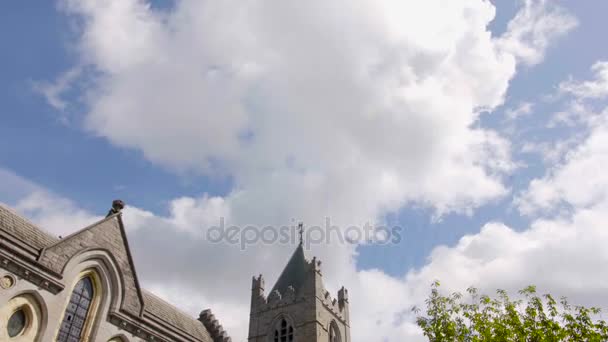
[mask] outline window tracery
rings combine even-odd
[[[284,317],[277,322],[277,324],[274,329],[273,342],[294,342],[294,328],[290,325]]]
[[[80,342],[86,322],[89,315],[92,304],[96,294],[92,277],[88,275],[79,280],[73,290],[67,307],[64,314],[57,339],[57,342]]]

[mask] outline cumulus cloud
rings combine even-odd
[[[339,226],[382,220],[383,215],[415,202],[434,209],[437,217],[449,212],[467,213],[510,192],[502,179],[514,170],[510,142],[494,130],[479,126],[479,115],[502,104],[518,63],[538,64],[550,42],[573,27],[573,23],[554,30],[554,24],[572,22],[572,18],[543,1],[527,1],[502,37],[493,37],[487,28],[496,11],[490,1],[364,1],[306,2],[178,1],[170,10],[156,9],[141,0],[61,1],[62,11],[77,19],[79,25],[79,64],[94,72],[83,90],[88,109],[81,119],[86,130],[122,147],[139,150],[150,160],[178,172],[223,173],[234,179],[234,189],[225,196],[182,197],[171,201],[167,217],[136,208],[125,209],[125,220],[136,260],[142,283],[194,314],[203,307],[211,306],[236,340],[245,339],[251,274],[264,273],[270,281],[277,277],[293,246],[253,246],[243,252],[237,247],[207,243],[199,234],[222,216],[232,224],[284,224],[300,219],[310,225],[321,224],[326,216]],[[472,240],[492,240],[474,255],[480,259],[493,257],[494,239],[519,235],[498,224],[487,226],[478,237],[467,237],[455,247],[436,249],[428,266],[397,279],[378,270],[356,271],[354,245],[316,245],[311,253],[323,259],[327,285],[333,290],[343,284],[350,288],[353,306],[367,309],[353,311],[353,335],[360,341],[388,340],[401,341],[419,334],[408,312],[411,305],[422,299],[431,280],[447,269],[449,258],[466,262],[463,266],[452,264],[449,277],[478,279],[470,274],[484,270],[460,254]],[[70,222],[70,213],[91,221],[95,216],[66,205],[55,209],[53,215],[40,210],[51,204],[42,197],[30,196],[17,205],[48,227],[61,227],[60,218]],[[168,246],[176,246],[170,253],[158,254]]]
[[[553,168],[547,176],[533,180],[528,188],[516,201],[521,211],[526,214],[531,214],[558,209],[570,209],[562,207],[564,203],[577,207],[589,207],[608,198],[608,180],[604,174],[603,169],[608,161],[608,124],[606,117],[608,113],[604,111],[601,120],[597,120],[589,136],[583,143],[567,153],[563,163]]]
[[[411,303],[419,304],[427,293],[429,284],[436,279],[441,279],[445,291],[463,291],[471,285],[481,288],[483,292],[490,293],[496,289],[505,289],[512,292],[534,283],[542,292],[569,297],[570,301],[580,305],[608,308],[608,297],[604,290],[608,285],[608,278],[600,270],[608,261],[608,254],[604,247],[608,242],[608,231],[606,227],[608,203],[608,174],[603,170],[608,163],[608,109],[603,101],[603,110],[584,121],[587,125],[586,132],[563,145],[557,145],[563,156],[556,158],[543,176],[533,179],[526,190],[517,196],[515,202],[521,213],[531,216],[531,224],[524,229],[515,229],[500,222],[490,222],[484,225],[479,233],[464,236],[453,246],[439,246],[434,249],[428,259],[428,263],[419,269],[410,270],[400,282],[393,282]],[[390,312],[398,312],[396,304]]]
[[[528,188],[516,202],[523,213],[532,215],[545,214],[534,218],[526,230],[517,230],[498,222],[486,223],[479,233],[463,236],[455,246],[441,246],[434,249],[429,258],[429,263],[418,270],[411,270],[405,278],[405,288],[411,292],[414,301],[424,294],[419,292],[435,278],[443,279],[448,290],[462,291],[471,285],[483,288],[486,293],[498,288],[513,291],[534,283],[544,292],[567,297],[578,305],[596,306],[604,309],[608,308],[608,297],[604,290],[608,285],[608,277],[599,271],[608,261],[608,254],[604,247],[608,242],[608,232],[606,228],[608,201],[608,177],[602,168],[608,161],[608,126],[606,122],[608,112],[604,111],[602,122],[592,127],[590,134],[569,150],[565,159],[546,171],[545,175],[533,180]]]
[[[592,66],[591,70],[594,75],[594,79],[585,81],[577,81],[572,79],[560,83],[559,88],[560,92],[571,94],[580,99],[585,99],[602,98],[608,96],[608,61],[598,61]]]
[[[78,229],[83,228],[101,217],[95,216],[81,209],[74,203],[68,199],[62,197],[52,193],[42,186],[17,174],[11,170],[0,167],[0,202],[7,203],[23,215],[27,216],[31,220],[35,223],[42,224],[48,232],[56,236],[62,235],[64,236]]]
[[[509,51],[524,63],[530,65],[538,64],[544,58],[545,52],[553,40],[576,27],[578,23],[576,18],[559,6],[553,0],[523,0],[523,7],[509,23],[507,32],[499,40],[502,49]]]
[[[530,284],[536,284],[542,291],[569,297],[579,305],[598,306],[604,308],[608,307],[608,296],[600,290],[608,285],[608,278],[596,273],[608,260],[608,256],[602,246],[608,242],[608,235],[603,224],[606,220],[606,203],[602,202],[593,208],[576,210],[573,215],[563,219],[537,220],[525,231],[517,231],[500,223],[485,224],[480,233],[464,237],[453,247],[438,247],[431,254],[429,263],[419,270],[411,272],[406,278],[406,289],[417,291],[416,299],[424,295],[420,290],[428,290],[428,285],[434,278],[443,279],[447,289],[461,291],[472,285],[482,288],[487,294],[497,289],[518,290]]]
[[[424,305],[423,301],[433,280],[441,279],[445,291],[462,291],[473,284],[487,294],[497,288],[513,291],[529,284],[536,284],[542,290],[558,295],[565,295],[578,304],[608,307],[608,297],[603,291],[608,285],[608,278],[597,272],[608,260],[605,246],[608,241],[608,233],[603,225],[607,218],[608,200],[604,199],[589,205],[570,203],[575,209],[570,215],[548,219],[536,219],[527,230],[518,231],[498,222],[486,223],[479,233],[464,236],[453,246],[439,246],[433,250],[425,266],[410,271],[402,277],[392,277],[379,270],[356,271],[348,250],[338,248],[323,257],[325,281],[332,291],[342,284],[348,286],[353,309],[352,316],[353,337],[361,341],[424,341],[416,327],[410,309],[414,305]],[[144,286],[194,315],[204,308],[211,307],[236,341],[246,337],[250,274],[264,273],[269,284],[275,280],[294,246],[254,246],[244,251],[225,245],[209,243],[203,239],[193,238],[192,231],[181,229],[181,225],[197,227],[214,215],[209,209],[217,206],[217,199],[203,198],[179,198],[169,204],[171,209],[169,216],[160,216],[138,208],[126,207],[124,217],[139,277]],[[66,224],[73,224],[75,218],[82,218],[81,211],[76,207],[61,206],[55,208],[48,224],[44,221],[44,215],[33,218],[43,226],[56,225],[61,216]],[[572,158],[558,169],[583,168],[594,169],[593,165],[582,159]],[[35,194],[20,203],[29,203],[25,208],[48,207],[47,199],[34,206],[41,197]],[[564,187],[565,178],[556,178],[553,185],[558,188]],[[180,246],[169,253],[157,253],[168,246]],[[316,246],[312,254],[323,251],[326,246]],[[66,199],[53,198],[52,202],[62,202]],[[591,137],[583,146],[593,145]],[[90,214],[91,222],[98,218]],[[607,188],[601,182],[598,187]]]
[[[441,3],[437,1],[418,2],[370,1],[327,3],[207,2],[181,0],[170,10],[153,9],[143,1],[62,1],[63,11],[81,19],[80,64],[90,66],[98,73],[93,87],[87,89],[90,109],[83,119],[87,129],[117,145],[141,150],[147,158],[172,169],[227,173],[235,178],[238,188],[226,200],[231,207],[250,208],[252,198],[266,197],[255,210],[247,209],[247,220],[264,221],[250,215],[285,205],[296,214],[307,210],[317,218],[322,214],[361,213],[352,221],[371,220],[412,200],[436,209],[438,215],[451,211],[466,212],[508,193],[501,178],[512,169],[509,142],[493,131],[476,126],[480,108],[491,109],[502,103],[508,83],[515,73],[516,56],[485,28],[494,16],[494,7],[487,1]],[[517,20],[531,23],[544,18],[544,2],[533,16]],[[311,197],[318,200],[317,208],[311,208]],[[534,49],[543,50],[546,44],[536,44]],[[537,5],[526,4],[526,11]]]
[[[521,153],[536,154],[540,156],[545,164],[552,167],[557,164],[564,161],[567,156],[567,152],[576,147],[584,140],[585,136],[584,131],[579,134],[575,134],[568,138],[553,142],[525,142],[521,149]]]
[[[603,168],[608,161],[608,108],[602,108],[596,112],[588,103],[589,99],[601,99],[604,73],[603,66],[605,62],[597,62],[591,67],[594,74],[594,80],[577,82],[571,81],[560,83],[560,90],[570,93],[574,98],[566,111],[558,112],[551,122],[557,122],[582,126],[581,132],[552,146],[553,152],[561,153],[561,160],[553,166],[545,177],[534,179],[527,190],[517,196],[515,203],[523,214],[529,215],[589,207],[601,202],[608,198],[608,180],[604,175]],[[548,155],[552,155],[552,150],[544,151]],[[565,150],[564,148],[574,146]],[[603,97],[608,96],[607,92]]]
[[[533,104],[529,102],[522,102],[516,107],[505,110],[505,115],[507,120],[516,120],[525,116],[527,116],[531,114],[533,109]]]
[[[526,230],[517,230],[499,222],[486,223],[478,233],[464,236],[454,246],[438,246],[433,250],[424,266],[411,270],[401,277],[390,276],[379,270],[356,270],[351,249],[347,246],[316,245],[311,253],[322,256],[326,284],[332,290],[343,284],[349,288],[353,308],[352,317],[353,337],[362,341],[423,341],[410,309],[414,305],[422,305],[432,280],[441,279],[446,291],[462,291],[473,284],[487,294],[498,288],[514,291],[530,284],[536,284],[541,291],[567,296],[576,304],[608,307],[608,296],[604,293],[608,283],[608,278],[598,271],[608,262],[608,254],[604,247],[608,242],[608,232],[604,226],[608,218],[608,178],[601,168],[607,163],[608,129],[608,112],[603,111],[603,121],[596,120],[588,136],[566,151],[567,157],[530,184],[520,201],[532,208],[548,209],[565,206],[570,210],[543,218],[534,219]],[[234,221],[234,214],[226,208],[224,198],[203,196],[199,198],[182,197],[169,202],[169,215],[162,216],[134,207],[125,208],[124,217],[140,280],[148,288],[194,315],[204,308],[211,307],[236,340],[243,340],[246,334],[250,275],[264,273],[269,284],[276,279],[294,246],[283,245],[266,246],[253,245],[244,252],[236,246],[208,243],[197,230],[203,230],[220,215]],[[45,227],[62,227],[86,217],[82,211],[65,199],[43,196],[38,191],[17,202],[17,207],[34,215],[34,219]],[[162,255],[157,250],[166,250],[167,246],[180,246]],[[88,220],[96,220],[95,215],[88,214]],[[51,214],[35,214],[47,209]]]
[[[572,79],[563,82],[559,84],[559,88],[560,92],[574,95],[575,96],[580,99],[587,99],[602,98],[608,96],[608,61],[599,61],[591,66],[591,70],[593,73],[593,79],[585,81],[577,81]]]

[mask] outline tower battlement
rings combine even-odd
[[[230,342],[232,341],[223,327],[215,316],[210,309],[206,309],[201,312],[199,316],[199,321],[201,321],[213,339],[214,342]]]
[[[332,297],[329,291],[325,291],[325,292],[321,300],[325,308],[330,311],[338,318],[342,321],[348,322],[348,302],[340,300],[340,291],[338,295],[338,299]],[[346,290],[344,287],[339,291]]]

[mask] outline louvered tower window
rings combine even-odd
[[[57,340],[57,342],[80,342],[87,317],[89,313],[92,301],[94,297],[94,291],[93,282],[90,276],[88,276],[81,279],[76,285],[73,291],[61,325]]]
[[[339,331],[335,322],[332,322],[330,326],[329,337],[329,342],[341,342],[340,338]]]
[[[293,328],[285,319],[281,319],[280,323],[279,323],[275,329],[274,334],[274,342],[293,342],[294,340],[294,332]]]

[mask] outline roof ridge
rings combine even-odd
[[[85,227],[75,231],[66,236],[59,239],[54,243],[48,246],[46,246],[46,248],[50,248],[59,244],[81,233],[91,229],[104,222],[121,215],[121,213],[120,212],[105,217],[102,219],[94,222]]]

